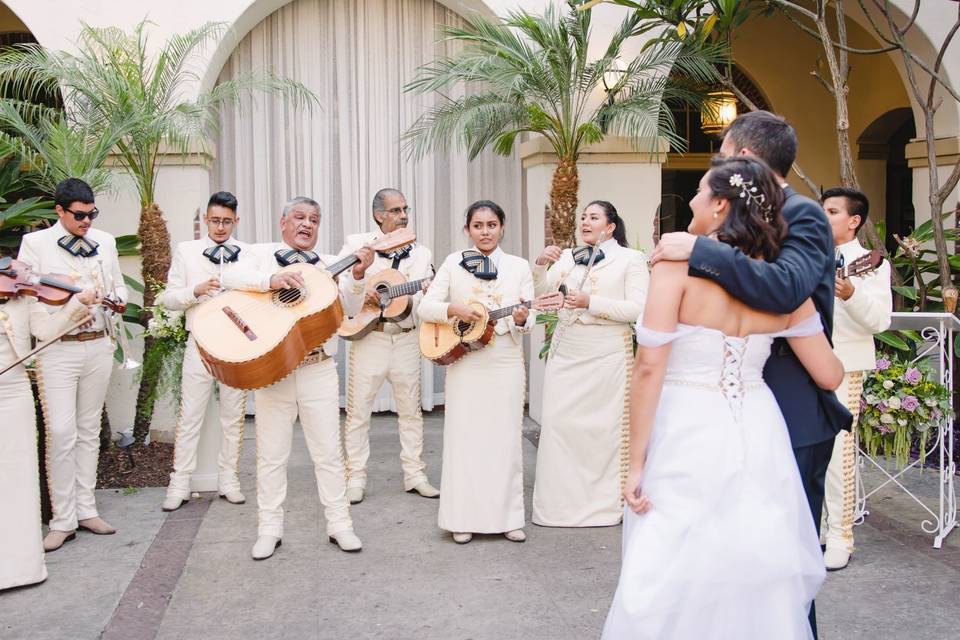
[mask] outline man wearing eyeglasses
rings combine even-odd
[[[186,312],[186,330],[190,332],[183,360],[180,413],[175,437],[174,464],[162,510],[174,511],[190,498],[191,477],[196,468],[199,437],[207,407],[214,388],[215,380],[203,364],[191,330],[194,311],[199,303],[219,294],[222,289],[221,277],[255,260],[248,245],[237,240],[233,235],[239,222],[236,196],[227,192],[217,192],[210,197],[204,217],[207,233],[204,238],[178,243],[168,276],[166,288],[159,300],[166,309]],[[219,388],[219,411],[221,439],[218,461],[218,494],[232,504],[245,503],[238,479],[238,466],[242,443],[247,393],[221,384]]]
[[[404,489],[430,499],[438,497],[440,492],[429,483],[422,458],[423,438],[423,420],[421,412],[421,360],[415,323],[416,308],[427,286],[425,282],[420,293],[412,297],[410,314],[398,323],[379,321],[372,332],[350,344],[347,389],[347,414],[344,426],[347,496],[352,504],[362,502],[366,488],[367,466],[370,451],[369,428],[373,403],[385,379],[390,382],[397,407]],[[376,232],[348,236],[340,255],[348,255],[385,234],[408,225],[411,212],[402,193],[396,189],[386,188],[376,192],[372,202],[373,217],[379,228]],[[370,277],[385,269],[399,270],[407,281],[429,278],[432,273],[432,253],[424,245],[415,244],[388,254],[378,253],[367,273]],[[367,304],[380,305],[378,295],[367,293]]]
[[[95,501],[101,415],[112,369],[114,346],[107,334],[107,321],[102,306],[91,307],[92,323],[66,335],[37,356],[37,376],[47,437],[47,467],[52,516],[44,543],[45,552],[53,551],[74,538],[77,528],[101,535],[113,534],[116,530],[99,516]],[[124,304],[128,298],[120,268],[115,239],[110,233],[92,228],[98,214],[92,189],[83,180],[68,178],[56,186],[54,200],[59,221],[51,227],[27,234],[23,237],[18,259],[31,265],[36,272],[70,275],[83,289],[93,289],[104,295],[114,294]],[[57,307],[46,307],[51,314]]]

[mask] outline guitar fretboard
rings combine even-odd
[[[407,295],[413,295],[417,293],[421,290],[423,281],[424,282],[430,279],[428,278],[424,278],[422,279],[414,280],[391,286],[387,289],[386,296],[391,299]]]
[[[489,322],[495,322],[512,314],[515,309],[522,307],[531,308],[532,306],[532,301],[527,301],[498,309],[489,313]]]

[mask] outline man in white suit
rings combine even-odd
[[[392,385],[397,408],[404,490],[429,498],[439,497],[439,491],[429,483],[422,458],[423,438],[423,419],[421,411],[421,360],[416,329],[416,309],[428,283],[424,281],[420,292],[412,296],[410,314],[398,323],[380,320],[371,332],[350,345],[348,368],[346,420],[343,429],[348,500],[353,504],[362,502],[366,488],[367,466],[370,452],[369,431],[373,403],[385,379]],[[349,235],[340,256],[349,255],[385,234],[408,225],[411,212],[404,196],[399,190],[388,188],[377,191],[372,202],[373,217],[380,231]],[[366,275],[372,276],[386,269],[398,270],[407,281],[423,280],[432,276],[432,254],[428,248],[418,243],[387,254],[378,253]],[[368,304],[380,305],[379,297],[371,292],[368,296]]]
[[[885,260],[875,272],[859,276],[836,279],[833,336],[834,351],[844,365],[845,377],[836,394],[855,417],[852,429],[856,429],[864,376],[875,368],[874,334],[886,330],[891,324],[892,301],[890,264]],[[837,570],[845,568],[854,549],[853,523],[855,504],[855,472],[856,454],[853,432],[841,431],[836,438],[825,481],[825,497],[821,536],[826,545],[824,560],[827,570]],[[839,266],[848,265],[868,252],[857,240],[856,233],[867,220],[869,204],[865,195],[853,189],[835,188],[823,192],[822,204],[832,228]]]
[[[207,406],[214,388],[215,380],[203,364],[191,331],[196,305],[220,293],[222,275],[255,260],[249,246],[232,237],[238,222],[237,199],[229,192],[217,192],[210,197],[204,218],[208,233],[204,238],[178,243],[160,302],[167,309],[186,312],[186,329],[190,334],[183,360],[180,414],[175,438],[174,467],[162,507],[163,511],[174,511],[189,499],[191,475],[196,469],[199,438]],[[220,384],[219,389],[219,413],[221,429],[221,441],[218,459],[218,490],[220,497],[233,504],[245,503],[238,479],[238,466],[242,443],[247,392]]]
[[[308,449],[313,460],[320,501],[324,507],[327,537],[345,551],[361,551],[362,543],[354,533],[346,494],[339,420],[339,394],[337,370],[334,358],[338,338],[334,336],[323,345],[308,355],[295,371],[285,378],[256,392],[258,538],[252,550],[254,560],[268,559],[282,542],[284,517],[283,506],[287,488],[287,467],[291,446],[293,424],[299,416]],[[298,197],[285,204],[280,221],[283,242],[256,245],[257,260],[253,269],[243,267],[224,274],[223,283],[226,288],[262,291],[303,287],[300,274],[276,273],[284,266],[305,262],[323,268],[338,260],[335,256],[321,256],[313,251],[317,243],[320,220],[320,205],[310,198]],[[365,246],[356,252],[359,262],[339,276],[340,299],[346,316],[356,314],[362,305],[365,272],[373,260],[373,251]]]
[[[109,321],[102,306],[91,308],[93,320],[90,325],[71,332],[38,356],[38,380],[48,439],[47,459],[52,515],[44,545],[46,552],[55,550],[74,537],[78,528],[102,535],[114,534],[116,530],[99,516],[95,501],[101,415],[112,369],[114,347],[106,329]],[[70,177],[57,185],[54,198],[58,222],[51,227],[27,234],[23,238],[18,259],[31,265],[36,272],[66,274],[73,278],[80,287],[93,289],[103,294],[113,294],[124,304],[127,298],[114,237],[108,233],[92,228],[98,214],[92,189],[82,180]],[[46,307],[51,314],[56,312],[56,307]]]

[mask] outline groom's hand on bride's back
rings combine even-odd
[[[696,242],[697,236],[686,232],[671,232],[663,235],[655,248],[650,261],[651,266],[662,260],[671,261],[685,261],[689,260]]]

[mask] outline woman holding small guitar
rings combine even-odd
[[[621,486],[628,454],[629,415],[626,394],[633,355],[632,330],[644,307],[649,278],[644,254],[628,247],[624,222],[611,202],[597,201],[590,203],[581,214],[580,232],[584,245],[567,251],[548,245],[537,259],[533,271],[537,294],[565,287],[566,297],[546,365],[543,394],[545,398],[533,501],[533,522],[537,525],[563,527],[607,526],[619,523],[622,517]]]
[[[521,306],[497,322],[494,339],[484,348],[467,355],[446,368],[445,413],[440,502],[438,520],[439,527],[453,533],[454,540],[462,545],[470,541],[474,533],[503,534],[511,541],[522,542],[526,539],[522,470],[522,429],[525,382],[521,335],[533,324],[526,306]],[[476,322],[482,315],[468,304],[476,301],[493,310],[533,299],[534,287],[529,264],[522,258],[505,253],[498,245],[504,234],[505,214],[500,206],[486,199],[471,204],[467,211],[465,231],[474,247],[447,256],[418,308],[419,318],[425,322]]]
[[[0,413],[6,421],[0,439],[0,485],[4,492],[4,526],[0,528],[0,590],[41,582],[47,577],[42,540],[38,470],[35,407],[25,367],[21,363],[0,375]],[[53,339],[90,316],[87,306],[100,302],[99,294],[90,289],[73,295],[75,288],[69,285],[59,288],[54,279],[31,273],[25,264],[5,258],[0,261],[0,371],[28,354],[31,333],[43,340]],[[36,294],[49,304],[60,305],[56,313],[49,313],[33,301]],[[44,297],[44,291],[51,291],[53,298]],[[17,282],[27,285],[20,288]]]

